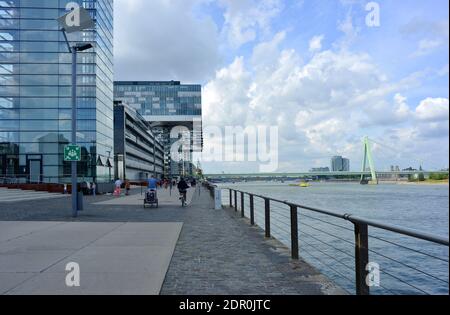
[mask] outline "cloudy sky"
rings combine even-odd
[[[312,167],[329,166],[331,155],[343,155],[351,159],[352,170],[359,170],[362,157],[362,138],[366,135],[383,145],[374,144],[375,163],[379,169],[387,169],[392,165],[417,167],[421,164],[427,169],[447,168],[449,163],[449,5],[447,0],[380,0],[380,27],[369,27],[366,22],[368,1],[355,0],[115,0],[115,80],[179,80],[185,83],[199,83],[203,85],[204,125],[209,126],[249,126],[266,125],[279,127],[279,171],[294,172],[308,170]],[[203,167],[209,173],[258,171],[257,165],[252,163],[204,163]]]

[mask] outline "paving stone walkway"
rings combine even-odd
[[[251,227],[248,222],[230,209],[221,211],[212,210],[213,202],[207,193],[203,193],[199,198],[195,199],[191,207],[187,209],[184,218],[184,226],[181,234],[161,293],[169,295],[174,294],[181,295],[185,294],[202,295],[208,294],[229,295],[245,295],[302,294],[307,295],[342,294],[343,292],[313,268],[303,261],[295,262],[291,261],[289,251],[282,244],[275,240],[265,240],[263,231],[257,227]]]
[[[70,218],[70,205],[63,199],[46,200],[0,205],[0,221],[46,221],[69,222],[177,222],[184,224],[179,238],[161,291],[162,295],[196,295],[211,294],[228,295],[241,294],[245,295],[278,294],[343,294],[342,290],[337,287],[313,268],[303,261],[295,262],[291,261],[289,251],[280,243],[275,240],[265,240],[263,231],[257,227],[251,227],[248,222],[230,209],[213,211],[213,201],[208,192],[203,189],[191,192],[193,201],[188,208],[182,208],[174,202],[164,204],[158,209],[143,208],[140,204],[119,199],[115,205],[111,196],[86,197],[84,210],[77,219]],[[177,198],[176,194],[170,195],[168,191],[161,190],[159,195],[162,200]],[[131,200],[139,199],[140,189],[135,189]]]

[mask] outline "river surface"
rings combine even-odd
[[[449,233],[449,185],[409,185],[383,184],[375,186],[352,183],[312,183],[310,188],[289,187],[289,183],[265,182],[251,182],[219,185],[278,199],[291,201],[301,205],[327,210],[343,214],[349,214],[386,223],[447,237]],[[438,245],[370,227],[369,232],[370,261],[380,266],[380,284],[372,288],[373,294],[448,294],[449,290],[448,247]],[[300,254],[302,258],[317,268],[350,293],[354,293],[354,238],[353,227],[351,223],[301,209],[299,216],[299,224]],[[285,205],[273,203],[271,215],[272,235],[290,247],[290,230],[289,209]],[[256,221],[259,226],[264,227],[264,206],[263,199],[255,198]],[[229,194],[223,191],[223,204],[229,204]],[[246,217],[249,216],[249,198],[245,198]]]

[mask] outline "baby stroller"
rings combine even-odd
[[[148,204],[149,205],[152,207],[154,207],[158,208],[159,206],[159,202],[157,196],[157,191],[155,190],[148,190],[146,193],[146,195],[144,201],[144,208],[146,208]]]

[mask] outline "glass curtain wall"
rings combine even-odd
[[[102,182],[109,181],[110,170],[113,165],[113,0],[0,0],[0,177],[20,178],[20,181],[60,183],[70,181],[70,164],[63,161],[64,146],[71,142],[71,56],[55,18],[67,13],[65,9],[68,2],[75,2],[87,9],[96,21],[96,30],[67,35],[70,42],[92,42],[95,48],[78,55],[78,97],[77,101],[78,113],[78,126],[77,141],[82,147],[82,160],[78,169],[80,180],[85,180]]]

